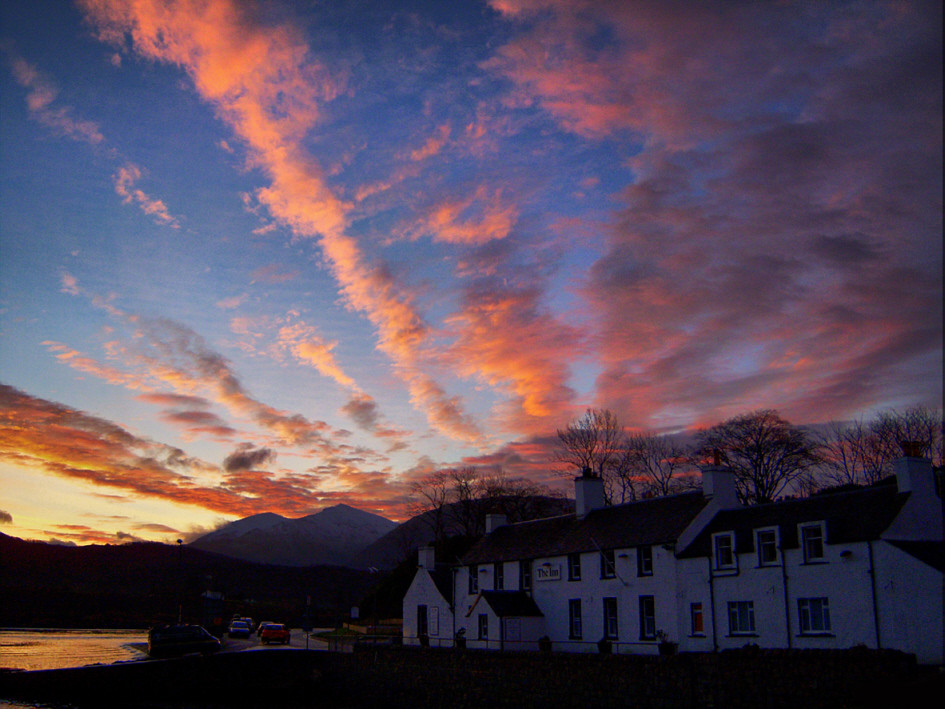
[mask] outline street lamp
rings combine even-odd
[[[182,608],[183,586],[182,546],[183,540],[177,538],[179,566],[178,600],[178,625],[182,624]]]

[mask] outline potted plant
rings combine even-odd
[[[656,634],[658,642],[658,648],[660,656],[671,656],[677,654],[678,643],[670,640],[668,635],[665,631],[659,630]]]
[[[454,642],[456,649],[461,650],[466,649],[466,645],[465,628],[461,628],[455,632]]]

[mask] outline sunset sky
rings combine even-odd
[[[340,502],[403,520],[411,482],[441,466],[482,463],[543,483],[561,483],[547,455],[555,431],[590,407],[609,407],[630,427],[664,433],[691,429],[759,408],[775,408],[795,424],[845,420],[942,400],[942,22],[940,2],[601,2],[597,0],[492,0],[488,2],[292,2],[280,0],[10,0],[0,10],[0,533],[75,542],[166,541],[261,511],[299,517]]]

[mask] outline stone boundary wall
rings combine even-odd
[[[317,692],[334,706],[435,707],[477,708],[498,707],[632,707],[636,709],[755,708],[836,708],[885,707],[903,704],[920,707],[922,696],[942,696],[943,676],[939,668],[919,668],[913,656],[892,651],[852,650],[763,650],[752,648],[709,654],[681,654],[673,657],[441,650],[421,648],[378,648],[325,657]]]

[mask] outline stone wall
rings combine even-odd
[[[930,684],[941,697],[942,675],[937,669],[919,668],[911,656],[891,651],[853,650],[834,651],[814,650],[801,651],[744,649],[713,654],[683,654],[671,657],[486,652],[405,648],[381,648],[325,657],[317,692],[341,706],[432,707],[631,707],[635,709],[744,708],[843,707],[849,709],[898,705],[903,696],[914,696],[919,685]]]

